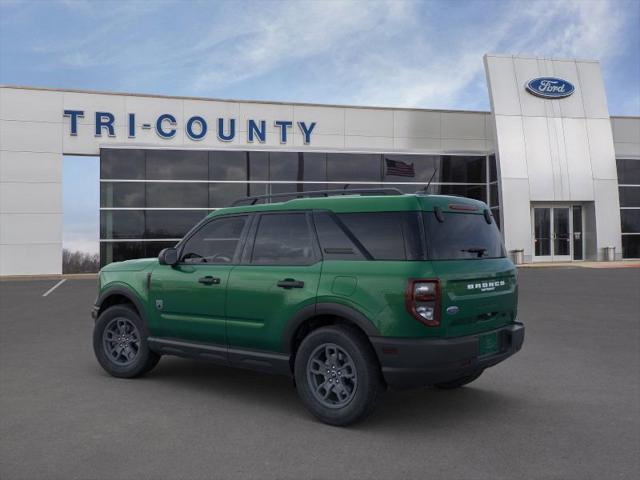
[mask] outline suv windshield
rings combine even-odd
[[[505,257],[501,235],[494,221],[488,224],[483,215],[467,213],[442,213],[442,222],[438,220],[434,212],[427,212],[423,214],[429,260],[447,260],[493,258]]]

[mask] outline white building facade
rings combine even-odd
[[[102,263],[151,254],[177,240],[191,224],[214,209],[245,195],[390,186],[409,193],[421,189],[433,174],[431,193],[461,194],[486,201],[499,222],[508,251],[522,250],[525,262],[604,259],[606,247],[615,247],[616,257],[640,258],[640,117],[610,117],[600,68],[597,61],[487,55],[485,62],[492,111],[482,112],[252,102],[0,86],[0,275],[61,274],[62,228],[62,167],[64,155],[101,156],[100,205]]]

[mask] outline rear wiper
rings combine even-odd
[[[473,253],[477,254],[477,257],[480,258],[485,254],[487,250],[486,248],[478,247],[472,247],[470,248],[460,250],[463,252]]]

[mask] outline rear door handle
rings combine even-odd
[[[303,288],[304,286],[304,282],[289,278],[286,278],[286,279],[278,281],[277,284],[278,287],[287,289],[296,288]]]
[[[215,277],[211,276],[206,276],[199,279],[198,282],[202,284],[209,285],[215,285],[220,284],[220,278]]]

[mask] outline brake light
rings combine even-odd
[[[427,326],[434,327],[440,325],[440,292],[439,281],[436,279],[410,279],[408,282],[405,297],[405,302],[408,312],[417,320]]]

